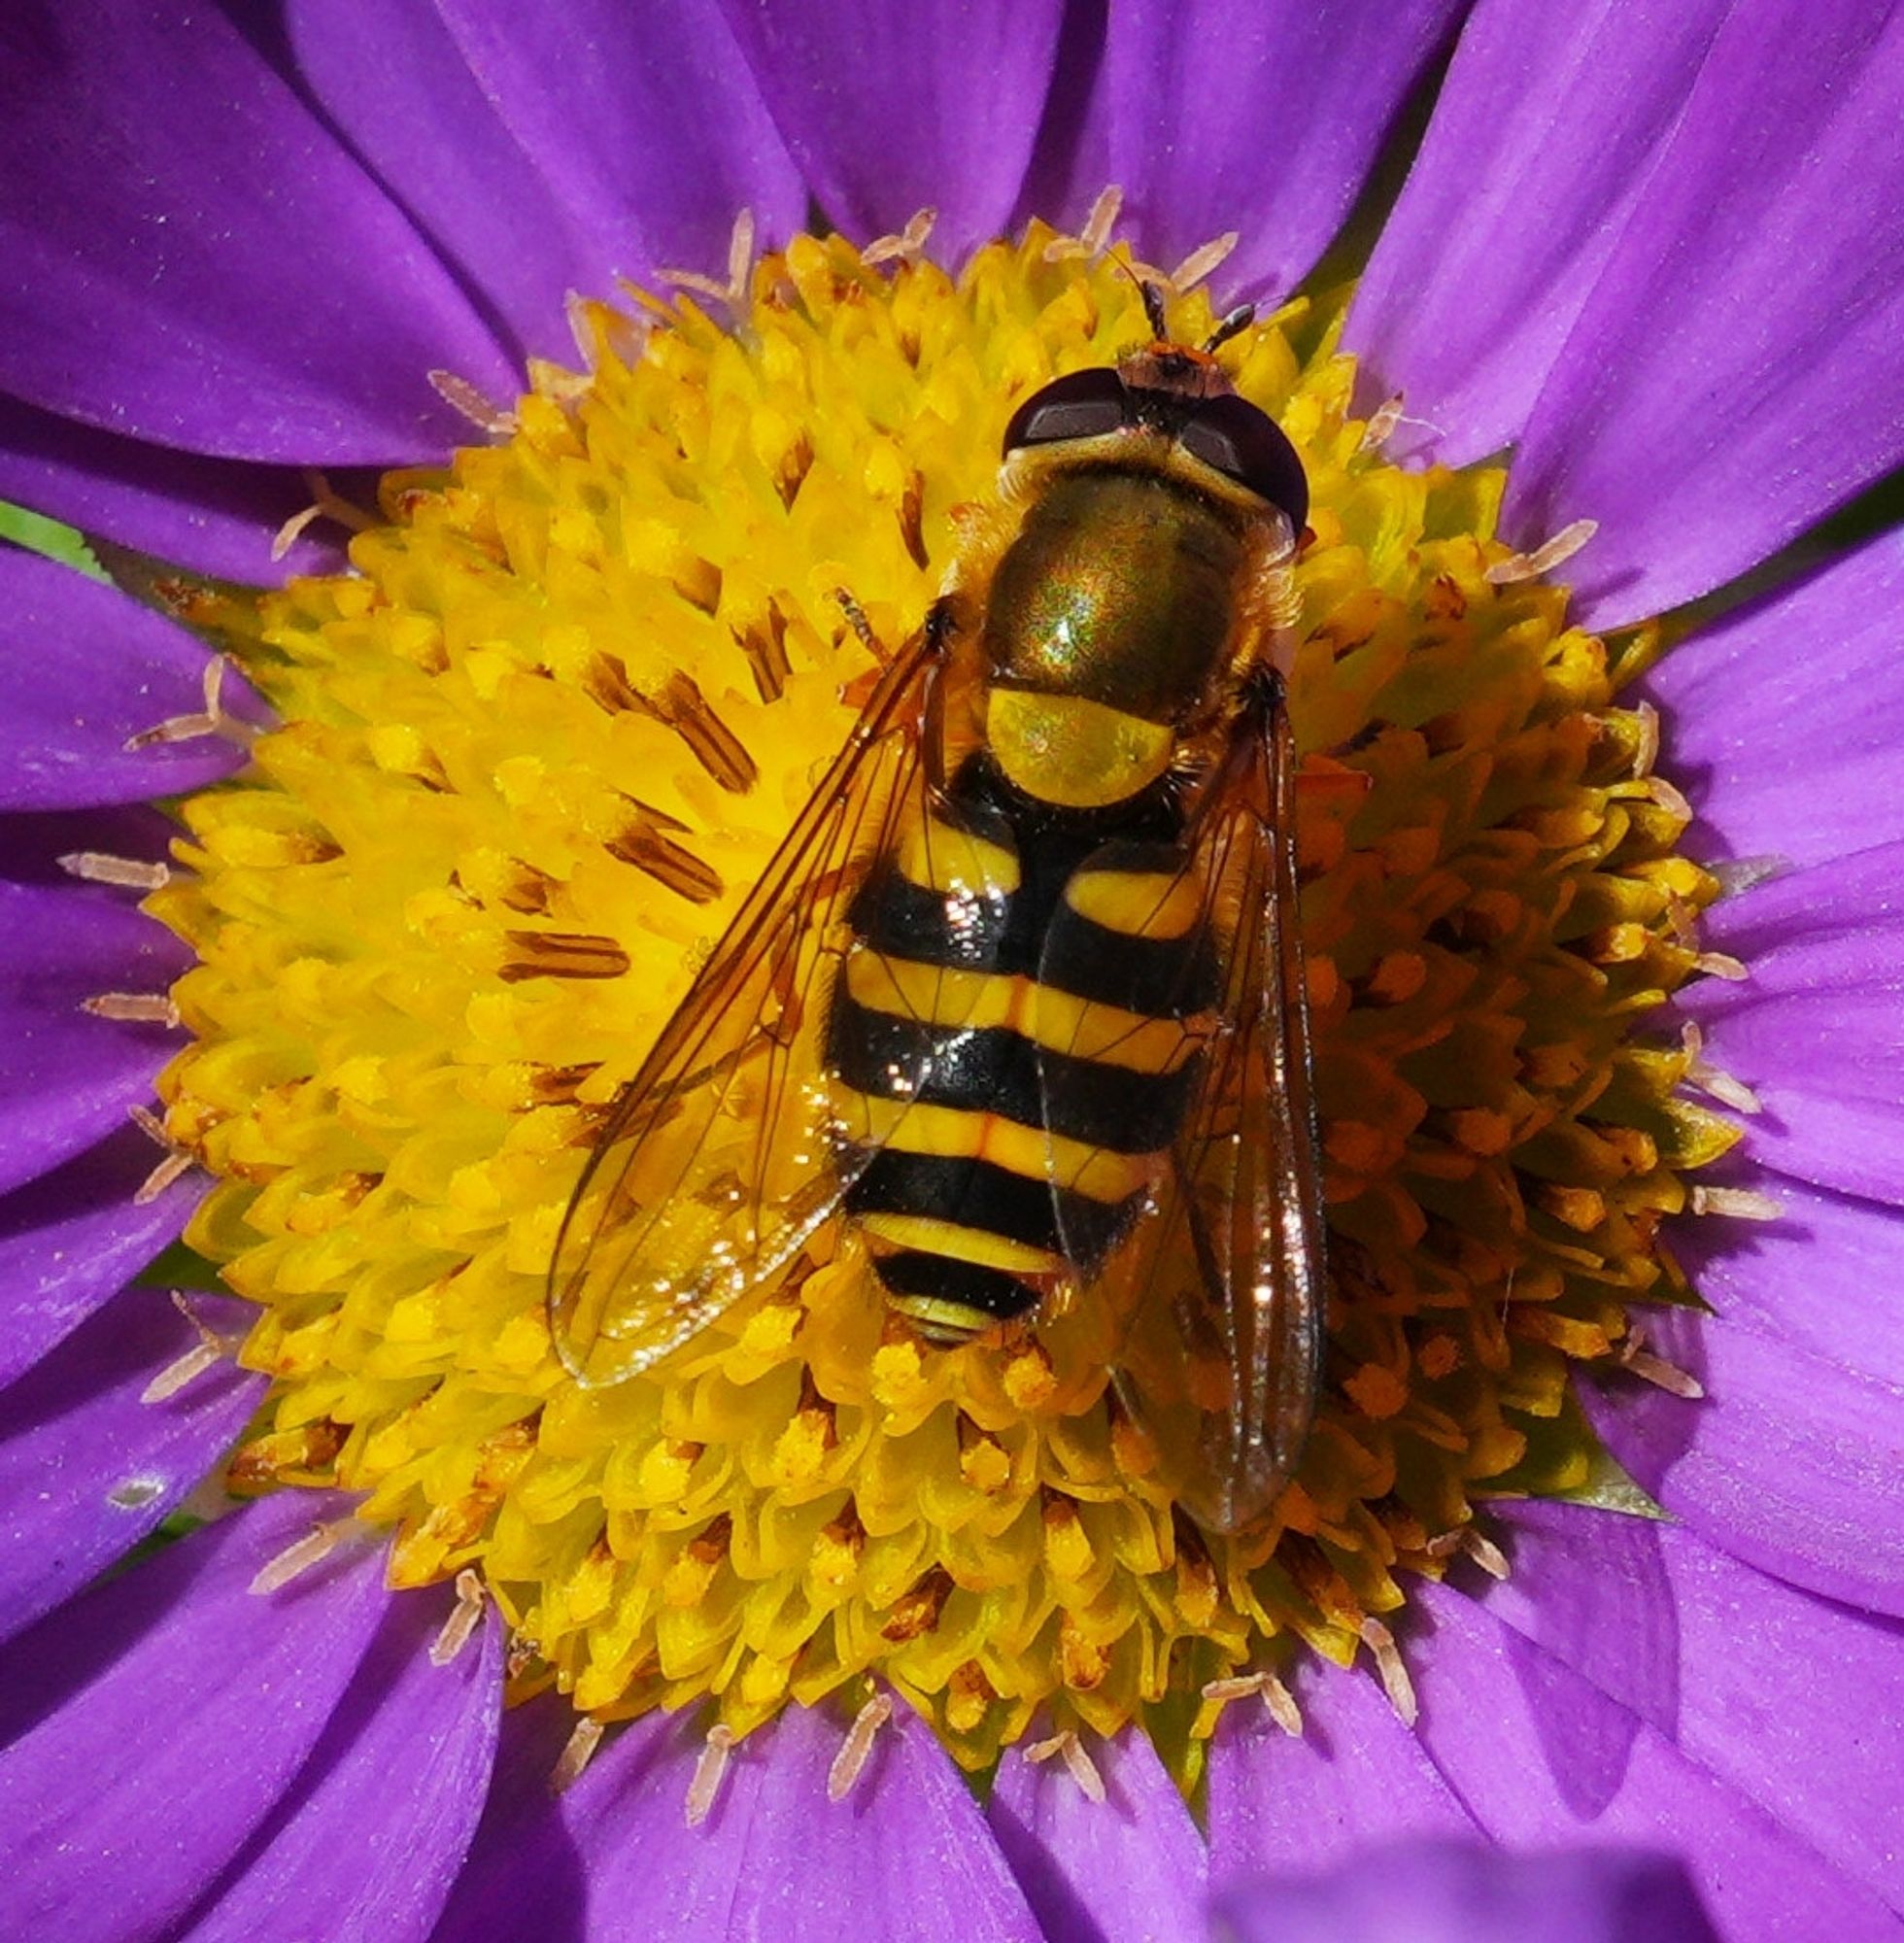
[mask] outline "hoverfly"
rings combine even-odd
[[[658,1362],[744,1297],[769,1289],[827,1222],[864,1250],[887,1303],[927,1344],[950,1347],[1075,1303],[1110,1302],[1131,1318],[1112,1374],[1122,1401],[1157,1440],[1181,1501],[1208,1528],[1234,1531],[1268,1510],[1301,1455],[1319,1380],[1324,1243],[1296,903],[1292,744],[1285,705],[1293,564],[1309,507],[1306,473],[1283,432],[1235,391],[1211,353],[1250,316],[1235,312],[1201,350],[1169,341],[1160,292],[1144,287],[1154,342],[1119,361],[1050,382],[1010,417],[997,499],[980,511],[924,628],[888,667],[842,750],[610,1116],[567,1211],[549,1279],[551,1322],[563,1363],[584,1385],[612,1384]]]

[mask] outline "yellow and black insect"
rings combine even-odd
[[[1037,392],[1010,419],[997,500],[979,511],[928,623],[886,670],[844,748],[613,1112],[568,1210],[551,1275],[550,1312],[564,1363],[583,1384],[611,1384],[654,1364],[741,1299],[771,1286],[828,1222],[864,1250],[890,1305],[926,1342],[948,1347],[1093,1300],[1131,1317],[1113,1374],[1123,1402],[1157,1436],[1179,1498],[1210,1528],[1235,1530],[1267,1510],[1301,1455],[1318,1381],[1324,1253],[1296,901],[1291,737],[1284,704],[1292,570],[1309,500],[1302,463],[1274,421],[1237,394],[1211,353],[1248,318],[1236,313],[1200,351],[1168,341],[1157,292],[1144,290],[1156,341],[1111,367],[1077,371]]]

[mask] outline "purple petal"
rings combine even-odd
[[[1042,145],[1021,214],[1072,222],[1107,183],[1125,190],[1124,223],[1140,256],[1167,268],[1221,233],[1238,229],[1241,239],[1216,280],[1247,296],[1280,297],[1300,282],[1341,227],[1404,100],[1466,6],[1468,0],[1358,0],[1320,9],[1309,0],[1264,0],[1244,11],[1229,0],[1192,0],[1175,8],[1114,8],[1075,153],[1060,158]],[[1069,93],[1076,77],[1061,60],[1059,89]]]
[[[1904,1206],[1904,984],[1898,972],[1904,919],[1895,891],[1904,878],[1904,843],[1892,843],[1778,879],[1714,910],[1708,940],[1745,959],[1751,975],[1742,981],[1705,980],[1682,993],[1681,1006],[1704,1030],[1710,1061],[1755,1090],[1764,1110],[1751,1122],[1751,1157],[1781,1173],[1847,1193]]]
[[[928,0],[900,9],[879,0],[839,0],[821,8],[794,0],[728,0],[726,14],[797,162],[831,222],[861,243],[901,228],[918,210],[938,210],[932,254],[954,265],[978,244],[1003,232],[1017,204],[1052,75],[1062,6],[1057,0]]]
[[[644,1943],[654,1935],[726,1935],[796,1943],[850,1936],[922,1938],[943,1935],[1038,1943],[1040,1932],[963,1780],[922,1721],[901,1704],[847,1800],[830,1802],[826,1783],[845,1728],[828,1710],[794,1707],[737,1746],[711,1815],[700,1828],[687,1827],[684,1807],[703,1740],[694,1720],[652,1715],[619,1733],[567,1793],[551,1801],[545,1781],[560,1723],[545,1710],[498,1762],[498,1786],[435,1943],[492,1943],[497,1911],[535,1908],[539,1934],[551,1943]]]
[[[311,1936],[332,1943],[424,1943],[447,1898],[478,1823],[494,1756],[502,1689],[502,1630],[491,1607],[477,1635],[446,1668],[431,1665],[427,1651],[449,1609],[441,1590],[397,1597],[350,1687],[294,1784],[229,1866],[189,1926],[190,1943],[250,1943],[258,1938]]]
[[[1208,1788],[1209,1872],[1216,1884],[1245,1872],[1296,1873],[1354,1858],[1370,1842],[1402,1836],[1471,1838],[1477,1824],[1372,1679],[1318,1662],[1307,1667],[1296,1687],[1306,1728],[1299,1738],[1288,1738],[1253,1702],[1231,1705],[1211,1744]]]
[[[0,1330],[0,1387],[14,1381],[126,1283],[179,1234],[203,1189],[202,1181],[182,1179],[143,1206],[132,1198],[160,1156],[146,1135],[129,1126],[69,1163],[0,1199],[0,1303],[4,1303],[5,1324]]]
[[[100,894],[0,883],[0,1193],[36,1177],[122,1126],[129,1107],[149,1097],[153,1077],[172,1049],[168,1035],[159,1027],[96,1018],[80,1009],[85,998],[111,992],[163,993],[186,967],[188,954],[155,921]]]
[[[1720,1314],[1878,1382],[1904,1390],[1904,1299],[1896,1289],[1897,1264],[1904,1259],[1904,1211],[1809,1187],[1786,1176],[1729,1168],[1726,1180],[1774,1197],[1784,1210],[1776,1221],[1747,1223],[1719,1218],[1679,1223],[1674,1232],[1674,1249],[1700,1293]]]
[[[295,473],[166,450],[63,419],[0,393],[0,496],[99,536],[195,571],[254,584],[278,583],[289,574],[334,571],[342,562],[341,547],[323,543],[329,529],[319,524],[274,562],[271,547],[280,528],[312,501],[311,490]]]
[[[232,772],[245,759],[231,743],[210,736],[127,751],[125,741],[169,718],[203,711],[207,652],[189,634],[130,597],[46,558],[0,549],[0,655],[16,670],[0,728],[0,808],[51,809],[132,801],[192,790]],[[233,699],[242,684],[230,676],[224,686]]]
[[[1742,573],[1904,458],[1904,418],[1891,408],[1904,386],[1904,200],[1894,190],[1904,167],[1904,16],[1853,0],[1741,0],[1717,38],[1677,130],[1535,404],[1512,472],[1502,525],[1519,544],[1535,544],[1581,516],[1601,524],[1573,579],[1587,623],[1603,630],[1669,609]]]
[[[340,1505],[293,1489],[161,1551],[131,1573],[106,1581],[14,1642],[0,1657],[0,1730],[12,1740],[0,1759],[0,1934],[124,1943],[169,1935],[278,1801],[315,1747],[387,1606],[379,1553],[364,1547],[311,1570],[269,1596],[247,1589],[261,1567]]]
[[[285,28],[302,81],[391,194],[501,320],[518,354],[576,360],[563,308],[566,291],[610,297],[615,263],[594,257],[541,174],[484,95],[443,21],[429,5],[392,7],[380,0],[293,0],[285,10]],[[664,149],[669,135],[652,128],[644,139]]]
[[[1536,1936],[1544,1943],[1717,1943],[1717,1936],[1682,1865],[1667,1856],[1610,1849],[1513,1857],[1476,1845],[1417,1842],[1365,1852],[1327,1875],[1313,1880],[1265,1879],[1231,1886],[1216,1900],[1215,1911],[1239,1943],[1524,1943]]]
[[[437,8],[483,90],[579,233],[590,295],[613,296],[612,274],[650,279],[664,265],[718,275],[726,266],[729,238],[738,210],[750,208],[767,238],[780,239],[801,224],[805,191],[714,0],[680,0],[664,8],[632,8],[617,0],[574,0],[561,9],[518,7],[501,0],[437,0]]]
[[[265,1380],[222,1361],[165,1403],[145,1404],[140,1395],[154,1376],[200,1342],[193,1327],[160,1289],[131,1286],[0,1395],[0,1638],[10,1637],[85,1585],[153,1529],[200,1483],[242,1432],[265,1387]],[[203,1315],[210,1326],[242,1328],[252,1312],[244,1304],[204,1297]]]
[[[1904,1859],[1895,1841],[1896,1721],[1904,1721],[1904,1632],[1896,1622],[1849,1611],[1743,1567],[1680,1526],[1560,1503],[1500,1506],[1511,1544],[1513,1574],[1486,1593],[1486,1608],[1668,1736],[1692,1759],[1757,1802],[1839,1867],[1904,1910]]]
[[[1411,416],[1387,442],[1389,453],[1466,464],[1513,442],[1644,187],[1730,0],[1684,0],[1661,10],[1643,0],[1605,0],[1593,7],[1530,5],[1524,0],[1481,0],[1464,29],[1420,151],[1359,284],[1343,337],[1362,361],[1367,405],[1400,392]]]
[[[1830,1936],[1837,1943],[1895,1938],[1897,1922],[1878,1899],[1819,1858],[1801,1837],[1691,1759],[1640,1719],[1480,1606],[1448,1587],[1424,1583],[1411,1593],[1411,1609],[1418,1618],[1403,1646],[1421,1701],[1421,1745],[1486,1832],[1513,1850],[1581,1843],[1624,1844],[1672,1852],[1686,1863],[1721,1934],[1740,1943]]]
[[[1105,1801],[1088,1799],[1060,1759],[1033,1762],[1016,1747],[1003,1755],[986,1812],[993,1831],[1046,1934],[1109,1943],[1196,1934],[1202,1925],[1207,1854],[1181,1795],[1144,1734],[1133,1728],[1113,1740],[1091,1740],[1088,1751],[1105,1785]]]
[[[1649,1347],[1701,1381],[1707,1395],[1691,1401],[1629,1378],[1581,1395],[1590,1417],[1615,1457],[1649,1493],[1711,1544],[1765,1571],[1819,1593],[1889,1614],[1904,1612],[1904,1391],[1858,1378],[1785,1342],[1722,1318],[1662,1309],[1646,1315]]]
[[[316,464],[381,463],[443,456],[459,424],[429,386],[426,372],[441,365],[506,396],[516,373],[425,242],[227,17],[214,7],[131,9],[104,0],[25,0],[5,10],[0,43],[0,387],[47,410],[155,443],[235,458]]]
[[[1904,535],[1892,532],[1702,631],[1672,650],[1643,686],[1665,712],[1666,770],[1697,802],[1704,854],[1719,857],[1780,856],[1802,866],[1904,838],[1904,793],[1896,787],[1904,738],[1904,658],[1893,650],[1904,604]]]

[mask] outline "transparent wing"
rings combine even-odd
[[[1322,1207],[1296,900],[1292,746],[1279,698],[1268,687],[1246,712],[1226,773],[1212,788],[1174,874],[1155,871],[1142,932],[1149,939],[1194,937],[1202,951],[1178,950],[1182,968],[1169,1020],[1182,1040],[1173,1052],[1160,1036],[1141,1063],[1180,1074],[1180,1116],[1118,1239],[1099,1260],[1066,1241],[1090,1298],[1131,1318],[1113,1377],[1124,1403],[1154,1438],[1182,1501],[1207,1529],[1234,1531],[1268,1510],[1301,1458],[1318,1387],[1325,1294]],[[1088,1015],[1080,1043],[1092,1050],[1113,1037]],[[1064,1075],[1055,1067],[1049,1085],[1056,1118]],[[1151,1090],[1159,1113],[1173,1102]]]
[[[656,1362],[787,1266],[825,1220],[895,1128],[845,1125],[826,1067],[831,996],[841,966],[865,949],[855,942],[851,907],[874,867],[932,830],[925,755],[937,653],[929,628],[884,676],[847,743],[612,1112],[565,1213],[550,1274],[548,1306],[555,1342],[567,1369],[584,1385],[613,1384]],[[923,1088],[935,1048],[924,1037],[895,1088],[902,1095]],[[966,913],[981,933],[993,908],[981,886]],[[939,860],[941,877],[957,878],[956,867]]]

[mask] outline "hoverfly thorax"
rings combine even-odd
[[[1041,799],[1080,806],[1123,800],[1162,777],[1191,736],[1226,717],[1267,630],[1261,592],[1293,555],[1307,510],[1307,479],[1286,438],[1266,413],[1237,394],[1210,354],[1159,341],[1110,366],[1071,373],[1038,391],[1015,412],[1004,437],[1004,492],[1024,508],[1018,529],[999,560],[986,601],[983,644],[988,692],[986,739],[1004,773]]]

